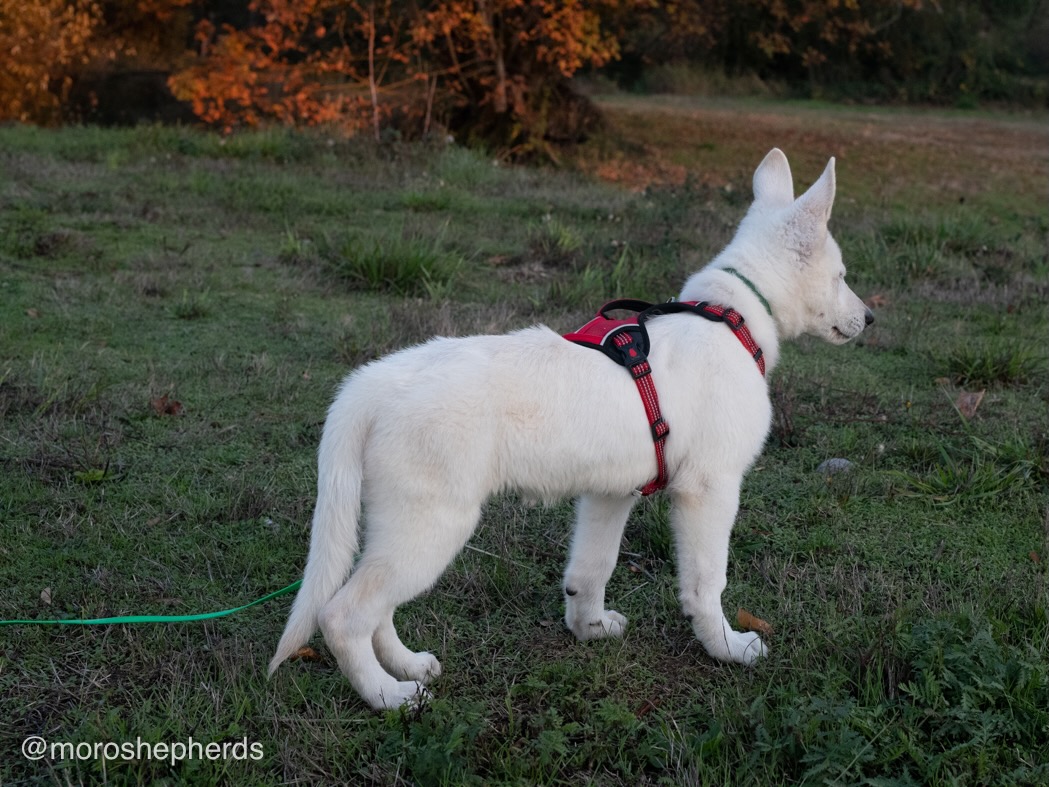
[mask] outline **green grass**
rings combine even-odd
[[[452,292],[455,277],[464,262],[460,256],[442,251],[439,239],[427,241],[417,238],[392,237],[366,239],[358,235],[338,240],[325,239],[319,246],[320,256],[327,261],[329,272],[338,279],[346,281],[351,287],[389,293],[400,296],[417,295],[441,296]]]
[[[875,126],[871,146],[888,145],[878,130],[918,129],[895,160],[855,148],[857,113],[767,103],[758,121],[723,104],[691,120],[697,137],[650,120],[641,137],[613,111],[611,133],[578,154],[583,164],[659,156],[681,162],[696,176],[629,192],[570,172],[510,168],[460,148],[382,146],[276,131],[223,138],[181,129],[0,131],[0,618],[82,618],[129,614],[185,614],[237,606],[301,576],[316,478],[315,452],[327,404],[349,368],[435,334],[499,332],[542,322],[568,332],[610,297],[664,298],[727,241],[749,200],[749,175],[768,147],[782,145],[806,183],[844,145],[834,226],[858,293],[877,297],[877,321],[859,342],[838,349],[807,339],[788,347],[771,381],[777,416],[768,447],[746,482],[732,546],[726,611],[744,607],[774,625],[769,658],[749,671],[707,659],[679,612],[665,498],[643,500],[628,526],[608,601],[632,621],[623,641],[577,643],[563,627],[559,582],[569,538],[570,506],[529,507],[510,494],[491,500],[478,533],[431,593],[399,610],[397,624],[409,646],[436,651],[446,669],[423,712],[375,714],[362,705],[318,639],[321,662],[290,662],[269,682],[264,671],[288,613],[287,598],[210,623],[92,628],[0,628],[0,783],[602,784],[1035,784],[1049,782],[1049,375],[1044,344],[1049,277],[1040,157],[993,174],[962,203],[922,180],[968,152],[921,144],[922,114]],[[28,762],[18,749],[34,733],[59,742],[261,742],[262,760]],[[987,391],[977,412],[966,418],[954,406],[959,391]],[[850,459],[851,471],[826,478],[815,469],[831,456]],[[1029,130],[1007,118],[996,127],[1005,148]],[[964,118],[928,116],[933,135]],[[175,415],[153,405],[162,395],[183,405]]]
[[[992,337],[956,348],[945,359],[945,373],[960,384],[971,387],[1002,385],[1021,385],[1045,372],[1046,353],[1038,345]]]

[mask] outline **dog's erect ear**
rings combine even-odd
[[[820,178],[797,200],[796,211],[811,216],[813,221],[826,224],[830,217],[836,190],[835,167],[835,160],[832,156]]]
[[[825,243],[828,233],[828,223],[833,205],[836,187],[835,174],[835,159],[831,157],[822,175],[795,203],[789,225],[792,237],[792,247],[802,255],[803,259],[808,257]]]
[[[792,176],[788,161],[783,152],[777,148],[773,148],[766,156],[755,171],[753,178],[754,201],[776,207],[787,207],[794,202]]]

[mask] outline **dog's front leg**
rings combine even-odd
[[[675,492],[673,496],[672,526],[675,534],[681,601],[684,614],[691,621],[695,634],[710,655],[716,659],[750,665],[768,652],[758,634],[734,631],[722,611],[721,596],[726,586],[729,539],[737,511],[741,479],[735,476],[710,479],[699,487],[699,491]]]
[[[564,585],[566,614],[565,621],[569,629],[581,640],[622,636],[628,620],[617,611],[604,609],[605,588],[616,564],[623,533],[629,513],[636,500],[632,494],[624,497],[612,496],[581,497],[576,503],[576,521]]]

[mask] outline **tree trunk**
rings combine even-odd
[[[508,107],[507,77],[503,50],[500,39],[496,34],[494,18],[489,8],[488,0],[480,0],[479,4],[489,35],[489,43],[492,50],[496,75],[496,82],[494,100],[495,111],[501,115],[506,112]]]
[[[380,115],[378,101],[378,95],[375,72],[375,14],[374,3],[370,3],[369,7],[368,26],[368,66],[369,86],[373,113],[373,129],[376,142],[380,142]]]

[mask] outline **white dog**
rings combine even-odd
[[[320,628],[341,669],[364,700],[378,710],[423,700],[425,684],[441,672],[433,654],[412,652],[400,640],[393,624],[394,609],[430,588],[472,535],[489,495],[511,489],[545,501],[578,495],[576,522],[564,584],[567,627],[580,639],[622,636],[627,620],[605,606],[605,588],[616,563],[622,534],[638,488],[657,475],[650,425],[632,376],[610,359],[540,326],[501,336],[438,338],[364,366],[347,377],[329,411],[319,449],[319,489],[304,580],[269,670],[270,674]],[[680,312],[649,320],[651,373],[670,432],[665,447],[682,608],[707,653],[718,660],[750,664],[767,652],[758,634],[734,631],[722,611],[730,534],[736,516],[742,479],[761,451],[770,426],[771,407],[766,379],[728,326]],[[837,345],[857,336],[874,317],[846,284],[840,251],[827,229],[835,193],[834,159],[806,194],[795,200],[788,160],[774,148],[754,172],[754,201],[733,240],[713,262],[687,280],[678,299],[728,305],[742,314],[769,371],[778,363],[780,341],[810,333]],[[364,508],[364,548],[354,566]]]

